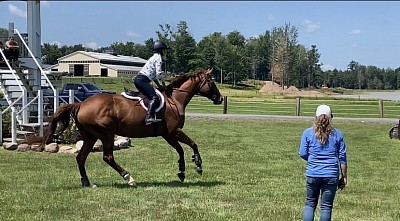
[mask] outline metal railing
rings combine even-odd
[[[12,104],[2,111],[0,111],[0,146],[3,142],[3,133],[2,129],[3,115],[9,111],[10,109],[11,111],[11,142],[13,143],[17,143],[17,135],[18,137],[17,130],[17,124],[16,119],[19,114],[24,111],[36,100],[38,101],[38,122],[42,122],[39,125],[39,135],[43,137],[43,92],[42,90],[38,90],[38,95],[34,98],[17,112],[12,110],[11,108],[13,105],[15,103],[21,99],[21,97],[15,100]]]
[[[9,98],[9,93],[4,93],[6,99],[10,105],[4,110],[0,112],[0,143],[4,142],[3,141],[2,132],[2,124],[3,116],[7,111],[11,110],[11,129],[12,143],[16,143],[17,137],[17,122],[20,114],[22,114],[22,123],[20,120],[18,123],[20,124],[24,124],[28,123],[28,107],[33,104],[33,102],[37,101],[38,118],[39,130],[39,136],[43,136],[43,108],[44,110],[43,101],[43,90],[39,89],[37,94],[28,104],[28,96],[27,91],[25,87],[22,83],[20,78],[10,64],[8,60],[2,50],[0,50],[1,55],[11,73],[15,79],[19,88],[23,94],[13,101]],[[41,88],[42,76],[48,85],[49,85],[53,92],[53,113],[56,112],[59,105],[58,91],[54,87],[48,77],[47,77],[37,59],[30,49],[18,30],[14,28],[14,31],[18,36],[23,44],[30,55],[32,59],[40,71],[39,88]],[[18,111],[15,106],[21,99],[21,107]],[[0,85],[5,92],[7,90],[4,85]]]
[[[55,113],[59,105],[59,101],[57,95],[57,90],[56,90],[47,76],[44,72],[41,66],[26,43],[21,35],[17,29],[14,29],[14,30],[20,38],[22,42],[26,48],[33,60],[39,69],[41,74],[45,79],[48,85],[49,85],[53,92],[54,97],[53,100],[54,113]],[[40,85],[41,83],[41,78],[40,80]]]
[[[4,95],[6,99],[9,103],[12,103],[10,105],[12,112],[16,112],[16,107],[15,109],[14,105],[16,102],[17,101],[22,100],[22,106],[25,106],[27,103],[27,93],[26,89],[22,84],[18,75],[17,75],[15,70],[13,70],[8,60],[2,50],[0,50],[1,55],[11,73],[15,79],[19,88],[21,89],[22,94],[16,101],[12,102],[7,93],[4,93]],[[19,123],[26,123],[28,118],[27,110],[26,110],[22,112],[22,122]],[[6,90],[5,86],[4,89],[5,90]],[[1,85],[1,81],[0,83]]]

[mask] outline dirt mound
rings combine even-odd
[[[299,90],[297,87],[293,86],[288,87],[290,88],[285,87],[285,89],[281,89],[283,88],[278,84],[274,82],[270,81],[265,81],[265,85],[259,90],[260,93],[273,94],[278,93],[282,93],[288,96],[295,96],[314,97],[322,97],[326,95],[322,93],[317,91],[311,90]]]
[[[283,91],[283,90],[280,85],[271,81],[265,81],[265,85],[259,90],[259,92],[264,93],[278,93]]]
[[[291,92],[297,92],[300,90],[298,88],[294,86],[291,86],[288,88],[284,90],[290,93]]]

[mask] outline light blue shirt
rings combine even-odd
[[[152,57],[151,56],[139,73],[147,76],[151,81],[156,80],[162,80],[164,77],[164,73],[162,70],[162,58],[160,54],[159,53],[155,53]]]
[[[313,177],[339,177],[339,166],[338,161],[342,164],[347,164],[346,144],[345,144],[343,135],[340,130],[334,128],[327,141],[325,144],[321,144],[315,134],[313,127],[309,127],[304,131],[302,136],[300,145],[299,154],[301,158],[307,161],[306,176]]]

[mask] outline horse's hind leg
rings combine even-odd
[[[91,185],[86,173],[85,164],[87,158],[89,153],[92,151],[93,146],[95,143],[97,139],[93,137],[89,136],[87,136],[84,138],[83,145],[76,158],[78,165],[79,170],[81,177],[81,182],[83,187],[95,187],[95,185]]]
[[[179,170],[178,177],[182,183],[183,181],[184,183],[185,175],[185,167],[184,152],[182,147],[176,139],[165,136],[166,137],[163,137],[177,152],[179,155],[178,166]]]
[[[196,171],[200,174],[202,174],[203,170],[202,169],[202,161],[198,148],[197,144],[190,138],[185,134],[181,128],[177,129],[175,136],[179,142],[181,142],[189,146],[193,149],[194,154],[192,156],[192,161],[194,161],[197,167],[196,166]]]
[[[101,139],[101,140],[103,144],[103,160],[121,175],[124,179],[128,181],[128,185],[133,186],[131,187],[136,187],[136,183],[132,176],[131,175],[119,165],[116,162],[113,155],[114,143],[114,137],[113,135],[111,136],[105,137]]]

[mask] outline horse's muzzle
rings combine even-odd
[[[222,103],[223,101],[223,97],[219,96],[216,96],[214,100],[213,98],[213,104],[218,105]]]

